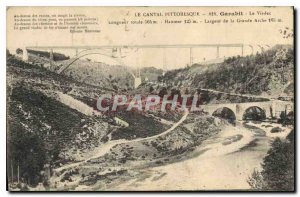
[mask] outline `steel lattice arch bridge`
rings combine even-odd
[[[170,48],[181,49],[189,49],[189,64],[190,66],[194,64],[194,57],[193,50],[201,48],[215,48],[215,58],[218,59],[220,58],[220,48],[236,48],[240,49],[240,56],[244,56],[244,49],[247,47],[251,49],[252,55],[254,51],[254,46],[259,48],[261,52],[270,47],[269,45],[256,45],[234,44],[172,44],[170,45],[113,45],[91,46],[27,46],[23,48],[23,60],[28,62],[28,50],[35,50],[48,51],[50,54],[49,62],[51,66],[54,62],[53,58],[53,54],[55,50],[75,50],[75,55],[62,65],[56,72],[59,74],[63,73],[63,72],[79,59],[89,55],[97,55],[95,54],[106,56],[111,58],[117,62],[121,65],[125,66],[134,79],[135,88],[141,84],[140,67],[139,63],[133,73],[128,67],[123,61],[124,55],[121,51],[128,49],[135,50],[137,53],[137,59],[139,55],[137,50],[144,49],[163,49],[163,70],[167,71],[166,54],[165,50]]]

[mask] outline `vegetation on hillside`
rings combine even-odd
[[[279,88],[293,81],[294,58],[292,49],[276,48],[254,56],[240,57],[234,57],[226,59],[224,63],[214,72],[210,72],[196,76],[193,83],[205,88],[214,89],[222,91],[231,91],[244,94],[245,93],[259,95],[263,93],[270,93]]]
[[[75,80],[89,84],[101,87],[107,87],[113,89],[117,91],[123,90],[132,89],[133,85],[133,77],[130,73],[126,67],[119,65],[109,65],[105,63],[101,62],[94,62],[89,60],[79,59],[66,69],[63,74]],[[62,61],[56,63],[60,65],[51,69],[57,70],[63,65],[71,63],[68,61]]]
[[[143,138],[159,134],[168,129],[171,126],[166,126],[164,125],[160,122],[152,117],[148,117],[138,111],[118,111],[113,115],[119,117],[123,120],[130,123],[128,127],[122,127],[118,129],[114,132],[112,134],[112,140],[123,139],[131,140],[134,139],[139,138]],[[138,120],[140,121],[135,121]]]
[[[141,74],[142,82],[146,81],[150,81],[155,82],[159,76],[161,76],[163,74],[163,70],[162,69],[158,69],[154,67],[143,67],[140,72]]]
[[[57,101],[48,97],[41,93],[25,87],[15,87],[12,91],[11,98],[8,104],[8,146],[10,150],[10,158],[7,159],[11,162],[12,168],[16,169],[19,165],[20,173],[20,177],[25,179],[28,184],[33,185],[37,184],[41,180],[40,173],[47,161],[50,163],[52,158],[56,158],[58,155],[51,155],[45,151],[54,151],[55,148],[62,148],[72,139],[72,133],[77,129],[79,129],[79,124],[82,116],[74,110],[71,110]]]
[[[212,89],[227,92],[231,92],[243,94],[252,94],[256,95],[267,94],[278,95],[282,93],[293,96],[293,90],[289,87],[293,87],[294,75],[293,77],[294,65],[294,51],[290,46],[278,45],[269,50],[257,54],[244,57],[239,56],[235,57],[231,57],[227,59],[222,63],[217,66],[213,65],[214,69],[204,69],[204,71],[194,72],[195,70],[194,66],[170,71],[163,76],[158,77],[158,81],[177,87],[188,86],[199,88]]]
[[[100,90],[89,85],[75,81],[67,77],[61,76],[46,69],[23,61],[9,54],[8,53],[7,66],[7,96],[7,123],[8,127],[7,132],[7,141],[8,155],[7,153],[8,176],[10,180],[17,181],[19,170],[19,178],[20,182],[33,186],[45,179],[45,165],[50,165],[50,169],[64,164],[73,160],[73,155],[90,148],[99,145],[101,139],[105,135],[107,123],[99,117],[89,117],[73,109],[62,103],[55,98],[55,91],[67,93],[71,91],[78,96],[86,97],[91,91],[95,93]]]

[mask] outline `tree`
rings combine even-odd
[[[16,54],[22,54],[23,52],[23,50],[19,48],[17,49],[16,50]]]
[[[248,179],[247,181],[250,186],[256,190],[262,190],[267,187],[266,186],[266,185],[264,181],[263,177],[259,171],[255,169],[254,169],[253,173],[251,175]]]
[[[288,135],[286,140],[282,140],[278,138],[275,139],[270,150],[268,152],[266,157],[264,158],[262,166],[263,170],[260,173],[254,170],[253,174],[248,179],[249,185],[254,189],[262,190],[283,191],[294,191],[294,131],[293,129],[289,135]]]
[[[272,190],[287,191],[293,190],[294,180],[293,174],[291,177],[290,171],[294,168],[293,151],[295,150],[291,150],[291,148],[288,143],[283,142],[278,138],[276,138],[272,144],[272,148],[268,151],[268,155],[264,158],[262,175],[267,185],[268,189]]]
[[[171,92],[172,99],[175,95],[178,95],[178,97],[181,97],[181,93],[180,90],[176,89],[172,89]]]
[[[7,48],[6,50],[6,58],[10,57],[11,55],[9,50]]]
[[[167,89],[168,88],[164,87],[159,91],[159,95],[158,93],[159,97],[163,98],[161,97],[165,97],[163,96],[168,94]]]
[[[277,121],[280,123],[284,126],[287,125],[293,125],[294,123],[294,112],[292,111],[287,114],[287,112],[285,111],[283,112],[281,112],[280,117],[281,118]]]
[[[150,85],[149,91],[151,94],[154,90],[155,89],[151,86]]]
[[[190,89],[186,88],[184,94],[187,95],[189,94],[189,90]]]
[[[43,168],[45,162],[46,156],[46,151],[43,143],[41,139],[35,134],[26,132],[22,129],[14,130],[14,128],[10,130],[12,132],[11,137],[10,146],[12,161],[14,167],[19,165],[20,169],[20,177],[25,179],[30,185],[36,185],[40,180],[40,173]]]

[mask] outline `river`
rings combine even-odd
[[[123,190],[226,190],[242,190],[251,189],[246,180],[254,169],[261,169],[261,163],[266,155],[270,147],[270,142],[276,137],[276,133],[270,136],[270,127],[264,129],[263,125],[267,123],[262,123],[258,126],[250,122],[244,125],[241,123],[235,127],[226,127],[217,135],[205,141],[196,151],[202,151],[208,149],[207,151],[194,158],[176,163],[171,164],[164,166],[160,166],[145,170],[153,175],[140,182],[132,181],[121,185],[116,189]],[[290,130],[286,128],[283,132],[277,134],[280,137],[285,137]],[[271,124],[274,126],[280,126],[277,124]],[[235,137],[242,136],[241,139]]]

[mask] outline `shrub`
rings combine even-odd
[[[283,132],[281,131],[283,130],[279,127],[276,127],[272,128],[270,132],[273,133]]]

